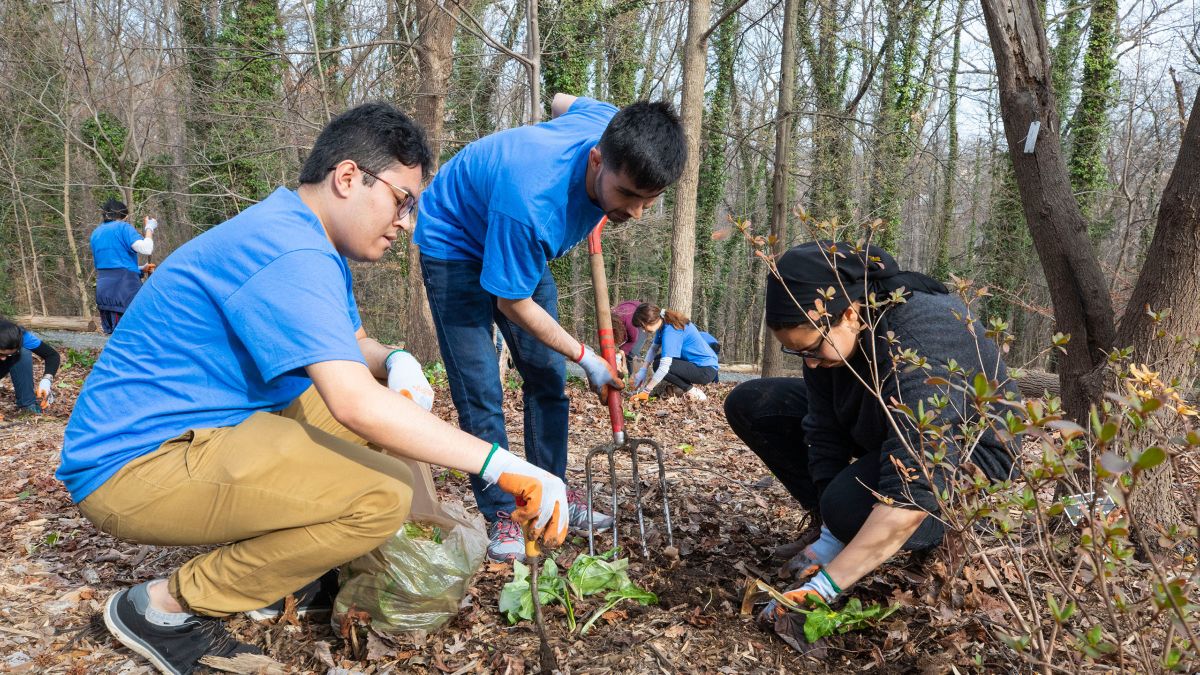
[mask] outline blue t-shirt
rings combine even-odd
[[[28,331],[23,331],[22,340],[22,348],[31,351],[41,346],[42,340],[36,335]]]
[[[280,188],[260,203],[188,242],[169,256],[150,278],[110,339],[84,385],[65,432],[62,461],[56,474],[78,503],[126,464],[191,429],[233,426],[259,411],[277,411],[287,406],[312,384],[303,367],[328,360],[364,361],[355,336],[360,324],[347,261],[335,250],[314,213],[291,191]]]
[[[689,323],[681,330],[664,321],[657,338],[660,346],[660,357],[680,358],[700,367],[718,367],[718,358],[694,323]]]
[[[604,213],[588,196],[585,181],[589,151],[594,147],[617,110],[613,105],[586,98],[578,98],[567,112],[548,122],[498,132],[467,145],[441,168],[429,187],[423,192],[414,240],[422,253],[436,259],[482,262],[481,285],[488,292],[507,299],[530,298],[541,277],[547,261],[564,255],[592,231]]]
[[[137,252],[132,249],[132,244],[144,238],[126,221],[109,221],[98,226],[93,232],[90,238],[90,244],[96,269],[126,269],[136,273],[140,272],[137,262]]]

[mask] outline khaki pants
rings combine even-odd
[[[371,551],[393,535],[408,517],[413,493],[411,471],[400,460],[364,446],[365,441],[337,423],[312,387],[286,409],[277,413],[256,413],[236,426],[191,430],[128,464],[78,505],[85,516],[107,534],[140,543],[173,546],[227,544],[189,560],[169,578],[169,592],[192,612],[216,617],[263,607],[301,588],[331,568]]]

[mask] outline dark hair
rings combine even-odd
[[[334,166],[347,159],[354,161],[365,170],[378,174],[398,162],[409,167],[420,166],[423,178],[428,178],[433,169],[433,156],[422,127],[394,106],[384,101],[359,105],[344,112],[328,123],[318,136],[300,172],[299,181],[302,185],[320,183]],[[374,179],[364,174],[364,184],[371,185]]]
[[[649,324],[660,318],[677,329],[683,330],[690,321],[689,317],[673,310],[663,310],[651,303],[642,303],[636,309],[631,319],[633,325],[643,329]]]
[[[123,220],[128,217],[128,208],[124,203],[114,198],[110,197],[101,207],[104,222]]]
[[[23,330],[16,324],[10,321],[4,319],[0,319],[0,349],[4,350],[17,349],[22,343]]]
[[[632,104],[620,110],[612,119],[602,135],[598,145],[607,168],[624,173],[642,190],[656,190],[665,188],[678,180],[683,170],[687,154],[686,139],[680,120],[671,105],[665,102],[643,102]]]

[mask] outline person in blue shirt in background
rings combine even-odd
[[[674,386],[693,400],[706,400],[708,396],[697,386],[717,381],[719,344],[711,334],[700,331],[688,317],[675,311],[662,309],[650,303],[642,303],[634,313],[631,321],[640,329],[655,335],[644,364],[635,375],[635,399],[646,400],[650,395],[661,396],[667,386]],[[653,373],[647,382],[648,367],[653,369]]]
[[[0,379],[7,375],[11,378],[18,408],[37,414],[42,413],[47,405],[54,400],[51,386],[61,362],[61,357],[55,349],[32,332],[27,331],[11,321],[0,319]],[[36,387],[34,387],[32,354],[38,355],[44,362],[43,376]]]
[[[360,321],[348,261],[378,262],[410,222],[433,159],[421,127],[388,103],[369,103],[341,113],[318,136],[302,168],[297,190],[279,188],[265,199],[186,243],[167,258],[126,314],[86,380],[67,426],[57,475],[80,510],[99,530],[124,540],[153,545],[206,547],[167,576],[122,589],[107,599],[102,617],[113,636],[165,673],[192,673],[206,654],[225,657],[259,650],[230,636],[221,618],[242,611],[265,617],[282,612],[286,595],[296,593],[298,613],[331,608],[330,571],[391,539],[410,515],[414,477],[401,457],[476,474],[523,502],[514,517],[551,548],[566,538],[566,488],[562,480],[490,443],[471,436],[431,415],[419,397],[404,396],[403,372],[421,371],[412,356],[369,338]]]
[[[467,145],[443,166],[424,194],[413,242],[420,246],[423,278],[460,427],[473,435],[509,448],[502,405],[503,394],[491,329],[494,322],[509,345],[514,363],[523,378],[525,456],[531,463],[564,478],[567,458],[568,399],[565,392],[565,357],[581,364],[592,390],[603,396],[606,388],[624,386],[608,363],[558,324],[558,289],[546,263],[565,254],[587,237],[603,216],[616,224],[639,216],[680,176],[687,152],[680,119],[668,103],[638,102],[623,109],[592,99],[557,93],[552,102],[552,120],[539,124],[501,131]],[[513,510],[513,499],[472,477],[472,486],[481,512],[489,522],[489,557],[495,560],[525,559],[521,533],[508,514]],[[588,530],[587,502],[569,490],[570,525],[575,531]],[[595,512],[591,520],[596,530],[612,526],[612,517]]]
[[[96,303],[101,316],[102,329],[107,334],[111,334],[142,285],[142,278],[153,272],[155,266],[149,263],[139,267],[137,258],[138,254],[150,256],[154,249],[153,234],[158,225],[154,218],[146,219],[144,236],[139,234],[133,226],[125,220],[128,216],[128,207],[122,202],[111,197],[102,205],[103,221],[92,233],[89,242],[97,272],[96,285]]]

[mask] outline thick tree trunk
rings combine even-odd
[[[450,78],[455,20],[452,14],[460,11],[456,2],[446,2],[441,9],[434,0],[417,0],[417,10],[420,21],[416,50],[420,69],[419,89],[414,104],[414,117],[426,130],[436,165],[440,158],[443,142],[446,95]],[[440,354],[422,279],[418,247],[410,242],[406,253],[408,274],[407,281],[407,308],[404,334],[406,348],[421,362],[438,360]]]
[[[776,123],[775,153],[772,186],[772,205],[768,245],[770,253],[774,256],[781,254],[791,206],[791,182],[788,177],[791,166],[791,153],[796,74],[796,30],[799,7],[799,0],[785,0],[782,45],[779,94]],[[764,343],[767,347],[762,351],[761,368],[763,377],[775,377],[782,374],[781,351],[769,347],[773,346],[772,339],[765,334],[768,330],[764,324]]]
[[[1078,421],[1085,421],[1091,403],[1100,399],[1106,351],[1111,350],[1115,339],[1114,314],[1103,273],[1089,241],[1087,225],[1072,194],[1060,141],[1057,105],[1053,89],[1047,43],[1039,3],[1034,0],[981,0],[996,65],[1001,107],[1005,130],[1026,220],[1049,285],[1058,331],[1072,335],[1066,354],[1060,362],[1064,410]],[[1033,121],[1041,124],[1032,153],[1024,152]]]
[[[681,99],[681,117],[686,136],[687,156],[683,173],[676,187],[672,219],[673,224],[668,304],[671,309],[691,315],[693,300],[694,262],[696,243],[696,205],[699,177],[700,155],[699,149],[704,103],[704,82],[707,63],[707,42],[704,37],[709,27],[711,0],[690,0],[686,41],[683,47],[683,81]]]
[[[1198,89],[1189,122],[1182,138],[1180,152],[1160,202],[1157,224],[1147,257],[1119,326],[1116,344],[1133,346],[1136,361],[1151,364],[1165,382],[1177,379],[1187,390],[1196,372],[1193,350],[1186,347],[1188,340],[1200,336],[1200,229],[1200,93]],[[1172,463],[1167,461],[1140,478],[1141,486],[1132,495],[1130,509],[1137,524],[1156,523],[1165,526],[1181,522],[1182,514],[1170,488],[1175,479]],[[1168,309],[1169,313],[1156,323],[1146,310],[1158,313]],[[1185,347],[1181,348],[1177,338],[1182,338]],[[1155,435],[1160,438],[1164,435],[1160,429]]]

